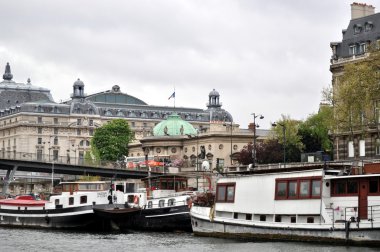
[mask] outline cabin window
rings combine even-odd
[[[379,183],[378,179],[371,179],[369,182],[369,193],[378,193],[379,191]]]
[[[358,194],[358,181],[352,180],[340,179],[338,180],[332,180],[332,184],[331,191],[332,196],[346,196],[350,195],[354,196]]]
[[[310,193],[310,181],[301,181],[300,184],[300,197],[304,198],[309,197]]]
[[[165,200],[159,200],[159,207],[164,207],[165,205]]]
[[[307,217],[307,223],[314,223],[314,217]]]
[[[260,215],[260,221],[266,221],[266,215]]]
[[[168,202],[168,206],[174,206],[175,204],[175,199],[169,199]]]
[[[55,205],[59,205],[60,201],[59,203],[59,199],[55,199]]]
[[[252,214],[246,214],[246,220],[252,220]]]
[[[321,193],[321,181],[319,180],[312,180],[312,189],[311,191],[312,195],[310,196],[315,197],[320,197]]]
[[[80,204],[84,204],[87,203],[87,196],[81,196],[80,199]]]
[[[276,200],[291,199],[302,199],[315,198],[319,198],[321,194],[321,184],[320,177],[304,177],[300,178],[276,179],[275,198]]]
[[[296,217],[295,216],[291,216],[290,221],[292,223],[296,223]]]
[[[276,215],[275,218],[275,222],[281,222],[282,220],[281,215]]]
[[[128,203],[133,203],[134,201],[134,195],[128,195],[127,200]]]
[[[238,213],[234,212],[236,213],[233,213],[233,217],[234,219],[238,219]]]
[[[232,184],[218,184],[217,187],[217,197],[216,201],[219,202],[234,202],[235,192],[235,183],[230,183]]]
[[[74,205],[74,197],[69,197],[69,205]]]
[[[153,205],[152,201],[149,201],[148,204],[148,208],[152,208],[153,206]]]
[[[278,182],[277,185],[276,196],[279,197],[286,197],[286,187],[287,183],[285,182]]]

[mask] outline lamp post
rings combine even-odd
[[[282,127],[283,133],[283,159],[284,169],[286,166],[286,127],[284,123],[277,123],[275,122],[271,124],[273,125],[271,126],[276,127],[278,125]]]
[[[260,119],[264,119],[264,116],[260,114],[258,115],[257,115],[254,113],[250,114],[253,115],[253,146],[252,154],[253,164],[252,163],[253,169],[256,165],[256,128],[260,127],[258,126],[260,125],[256,125],[256,118],[258,117]]]
[[[53,158],[52,165],[52,170],[51,185],[52,183],[51,190],[52,194],[54,191],[54,161],[55,161]]]
[[[196,133],[197,133],[196,137],[197,141],[196,143],[197,147],[196,164],[196,169],[197,173],[196,180],[196,186],[198,191],[198,171],[199,163],[198,165],[199,161],[199,131],[200,130],[196,129]]]
[[[233,126],[233,122],[231,121],[229,125],[230,127],[230,164],[233,165],[232,158],[232,153],[233,155],[232,148],[233,150],[232,143],[232,136]],[[224,122],[223,126],[227,126],[229,124],[225,123]]]
[[[150,167],[148,165],[148,160],[149,150],[150,152],[149,147],[145,147],[144,149],[145,159],[145,164],[148,169],[148,186],[150,191],[151,187],[151,174]]]

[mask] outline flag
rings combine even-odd
[[[173,92],[173,94],[167,99],[170,100],[171,98],[175,98],[175,92]]]

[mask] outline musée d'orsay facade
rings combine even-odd
[[[0,88],[0,156],[7,157],[21,153],[43,159],[64,159],[81,161],[90,147],[90,140],[96,128],[113,119],[120,118],[126,119],[135,135],[135,141],[130,144],[129,156],[144,156],[144,151],[148,150],[150,155],[165,155],[186,160],[193,159],[201,147],[205,149],[207,158],[211,165],[216,163],[216,159],[225,164],[233,163],[232,158],[253,139],[253,129],[240,129],[228,112],[221,108],[220,95],[215,89],[210,92],[206,109],[162,106],[152,106],[137,98],[122,92],[120,86],[114,85],[110,90],[85,96],[84,90],[85,84],[79,79],[74,82],[70,100],[62,103],[55,103],[48,89],[36,86],[28,78],[27,83],[14,82],[9,63],[7,63]],[[256,134],[259,140],[266,136],[268,132],[264,130],[258,130]],[[166,131],[156,129],[164,122]]]

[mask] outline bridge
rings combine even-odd
[[[51,173],[53,178],[53,173],[72,175],[95,176],[122,179],[129,179],[127,178],[138,179],[148,177],[149,173],[148,168],[144,167],[140,168],[132,168],[134,169],[126,168],[122,163],[109,161],[87,162],[82,159],[76,159],[71,160],[67,157],[55,157],[48,155],[37,155],[34,153],[10,152],[4,153],[0,153],[0,170],[7,170],[6,176],[4,179],[3,192],[7,190],[8,184],[12,181],[16,171],[33,172]],[[151,173],[157,175],[163,173],[159,169],[155,168]]]

